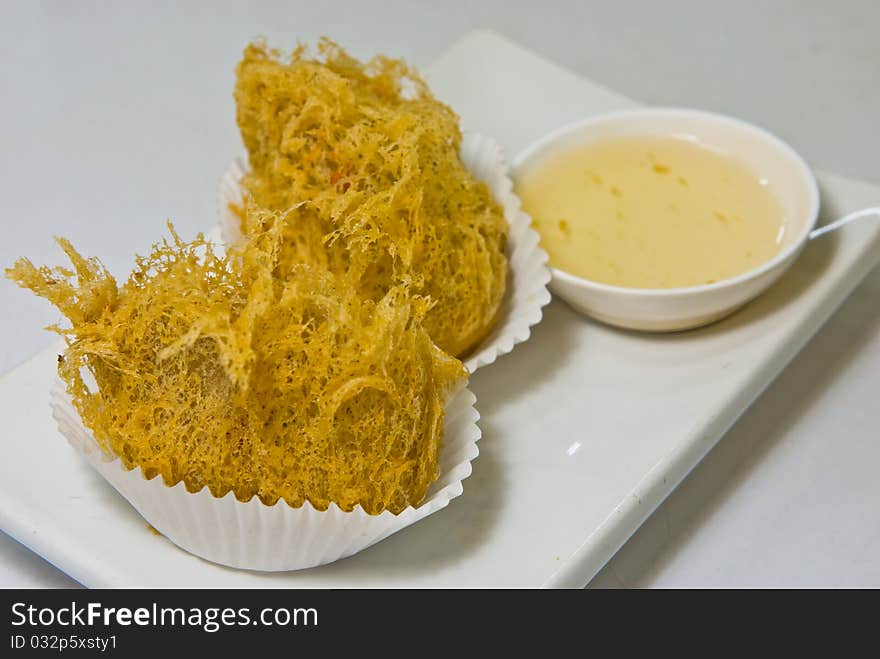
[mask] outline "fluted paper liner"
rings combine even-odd
[[[509,226],[507,253],[509,268],[507,288],[497,322],[491,333],[463,361],[470,372],[495,361],[497,357],[511,351],[515,345],[528,339],[533,325],[542,319],[542,307],[550,301],[548,286],[552,274],[547,266],[548,256],[539,245],[539,235],[531,226],[531,219],[521,208],[520,200],[515,193],[500,146],[491,138],[475,133],[464,133],[460,154],[463,162],[476,178],[486,183],[493,197],[502,207]],[[221,179],[218,202],[222,240],[227,244],[233,244],[240,236],[239,219],[229,206],[243,204],[244,194],[240,182],[247,169],[245,162],[239,158],[232,162]]]
[[[237,568],[268,571],[298,570],[329,563],[354,554],[443,508],[463,491],[462,481],[471,474],[471,462],[478,454],[476,443],[481,433],[476,423],[479,415],[474,406],[475,396],[464,386],[447,402],[443,445],[439,461],[440,477],[429,489],[423,502],[417,507],[408,507],[396,516],[387,510],[378,515],[369,515],[359,506],[349,513],[332,504],[326,511],[319,511],[307,503],[295,509],[282,500],[271,506],[264,505],[256,496],[247,502],[239,502],[231,492],[222,498],[214,497],[206,487],[196,493],[189,493],[182,482],[170,488],[159,475],[148,481],[139,467],[127,471],[118,458],[104,451],[84,426],[60,379],[51,392],[52,412],[60,431],[91,466],[123,495],[148,523],[179,547],[206,560]]]

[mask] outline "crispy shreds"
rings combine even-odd
[[[253,211],[249,238],[226,256],[218,255],[202,237],[188,244],[174,234],[140,259],[129,279],[120,287],[96,259],[83,259],[66,240],[58,240],[74,268],[38,268],[22,258],[6,273],[12,280],[54,303],[70,321],[70,328],[53,327],[69,342],[58,369],[85,424],[104,447],[121,458],[126,468],[141,467],[148,478],[160,474],[168,486],[183,481],[191,492],[207,486],[216,497],[232,491],[243,502],[256,495],[267,505],[282,499],[297,507],[306,501],[323,510],[333,501],[346,511],[359,504],[368,512],[397,511],[420,502],[437,475],[445,402],[464,377],[463,365],[435,347],[423,325],[429,303],[400,286],[391,286],[380,298],[364,301],[334,275],[307,264],[289,265],[283,262],[289,219],[272,213]],[[83,376],[87,370],[95,378],[91,390]]]
[[[251,171],[243,180],[250,204],[289,214],[279,261],[283,271],[296,272],[293,264],[306,263],[328,268],[368,298],[377,302],[396,285],[406,284],[412,293],[429,297],[432,303],[423,323],[438,346],[458,357],[466,354],[489,333],[496,319],[505,290],[507,222],[485,185],[475,180],[459,158],[461,135],[455,113],[433,97],[420,76],[400,61],[378,56],[364,66],[328,40],[321,41],[318,58],[309,58],[301,47],[288,59],[258,43],[248,47],[238,67],[235,94],[238,124],[249,156]],[[254,229],[244,217],[241,228],[246,235]]]

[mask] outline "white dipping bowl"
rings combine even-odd
[[[679,288],[631,288],[594,282],[553,267],[550,289],[578,310],[608,324],[642,331],[671,331],[688,329],[708,324],[728,315],[761,293],[777,280],[799,255],[817,221],[819,208],[819,191],[814,175],[801,157],[788,145],[768,132],[740,120],[710,112],[682,109],[644,108],[593,116],[567,125],[538,140],[515,158],[511,170],[515,181],[557,154],[592,142],[624,137],[675,137],[695,140],[699,144],[733,157],[751,169],[757,177],[767,179],[769,189],[784,211],[785,227],[782,248],[772,259],[740,275],[710,284]]]

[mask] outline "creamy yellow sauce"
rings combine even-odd
[[[783,210],[762,179],[737,160],[686,139],[667,137],[631,137],[599,142],[575,148],[538,163],[517,180],[517,190],[526,211],[530,214],[553,266],[586,279],[619,286],[645,288],[683,287],[711,283],[748,271],[773,257],[781,248],[785,226]]]

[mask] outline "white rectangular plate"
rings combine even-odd
[[[471,383],[482,418],[481,453],[460,497],[444,510],[350,559],[300,573],[264,574],[222,568],[193,557],[150,531],[142,518],[66,446],[49,416],[48,399],[58,349],[46,351],[0,380],[0,416],[5,424],[3,458],[0,462],[0,524],[4,530],[87,586],[370,587],[584,586],[806,342],[880,258],[880,229],[866,221],[809,246],[790,272],[766,294],[724,322],[699,331],[674,335],[636,335],[598,326],[555,300],[528,342],[474,376]],[[459,112],[465,126],[496,137],[512,155],[553,127],[585,115],[632,106],[633,102],[584,80],[491,33],[477,32],[461,41],[427,71],[435,93]],[[880,187],[820,173],[825,219],[880,201]]]

